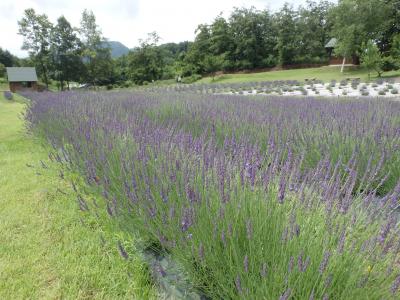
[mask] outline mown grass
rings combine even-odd
[[[347,66],[342,74],[340,71],[340,67],[335,67],[323,66],[325,67],[314,68],[273,71],[256,73],[240,74],[225,74],[215,77],[214,82],[211,77],[206,77],[197,82],[202,83],[235,83],[239,82],[262,81],[287,80],[292,80],[305,81],[305,79],[314,79],[325,81],[335,80],[339,81],[348,78],[360,78],[361,81],[368,81],[368,71],[361,68],[351,69]],[[392,71],[390,72],[385,72],[382,77],[384,78],[388,78],[400,76],[400,71]],[[376,74],[371,74],[371,80],[376,79]]]
[[[0,226],[0,299],[144,299],[155,298],[155,292],[149,280],[147,271],[134,245],[134,241],[115,226],[106,215],[95,217],[78,210],[74,193],[68,183],[58,177],[56,172],[47,158],[47,149],[41,146],[40,142],[25,133],[24,124],[21,117],[26,105],[20,97],[16,96],[14,101],[6,101],[1,93],[0,98]],[[129,259],[125,260],[119,255],[117,246],[118,240],[123,244],[129,255]]]

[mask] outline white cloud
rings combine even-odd
[[[268,8],[273,10],[279,8],[285,1],[263,0],[173,0],[166,1],[160,0],[70,0],[66,1],[42,0],[0,0],[0,47],[4,48],[19,56],[26,56],[25,52],[20,49],[22,44],[22,37],[17,34],[18,30],[17,21],[22,18],[24,9],[34,8],[37,13],[44,13],[48,15],[51,21],[55,22],[60,15],[64,15],[74,26],[79,26],[81,12],[86,8],[93,11],[105,37],[121,42],[130,48],[138,45],[138,39],[146,37],[147,32],[157,31],[162,38],[161,42],[177,42],[187,40],[193,40],[195,30],[198,24],[211,22],[221,11],[228,15],[233,7],[247,7],[254,6],[259,9]],[[305,3],[307,0],[292,0],[287,2],[297,5]]]

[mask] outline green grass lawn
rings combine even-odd
[[[353,69],[346,67],[343,73],[340,72],[340,67],[335,67],[323,66],[325,67],[276,71],[244,74],[225,74],[215,77],[214,83],[235,83],[239,82],[262,81],[287,80],[294,80],[303,81],[306,79],[310,79],[314,78],[328,82],[332,80],[342,80],[348,78],[359,78],[363,81],[368,81],[368,72],[364,69],[359,68]],[[400,71],[393,71],[391,72],[387,72],[383,74],[383,78],[395,77],[400,76]],[[211,77],[206,77],[197,82],[200,83],[211,83],[213,82]],[[374,72],[371,78],[372,80],[376,79]]]
[[[0,97],[0,270],[0,299],[144,299],[155,298],[155,292],[149,280],[145,266],[136,251],[132,240],[114,225],[107,216],[94,217],[84,216],[76,203],[76,197],[69,184],[58,177],[56,169],[49,162],[47,155],[48,151],[34,138],[26,134],[21,116],[25,108],[22,97],[13,102],[5,100],[1,92]],[[118,254],[117,241],[123,242],[130,258],[125,260]],[[41,160],[50,167],[46,169],[41,166]]]

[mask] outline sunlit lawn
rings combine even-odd
[[[217,83],[231,83],[238,82],[261,81],[288,80],[294,80],[303,81],[306,79],[317,79],[327,82],[331,80],[337,80],[337,81],[349,78],[359,78],[363,81],[368,81],[368,71],[360,68],[353,69],[346,67],[343,73],[340,72],[340,67],[333,67],[325,66],[318,68],[296,69],[291,70],[273,71],[256,73],[238,74],[227,74],[216,76],[214,82]],[[387,78],[400,76],[400,71],[392,71],[383,73],[383,78]],[[207,76],[198,82],[211,83],[213,78]],[[376,73],[371,73],[371,80],[376,79]]]

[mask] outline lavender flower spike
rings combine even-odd
[[[329,261],[330,255],[331,255],[330,252],[326,251],[324,254],[323,260],[322,261],[319,267],[319,273],[322,274],[323,274],[326,269],[327,266]]]
[[[288,300],[291,294],[291,289],[289,288],[280,296],[279,300]]]

